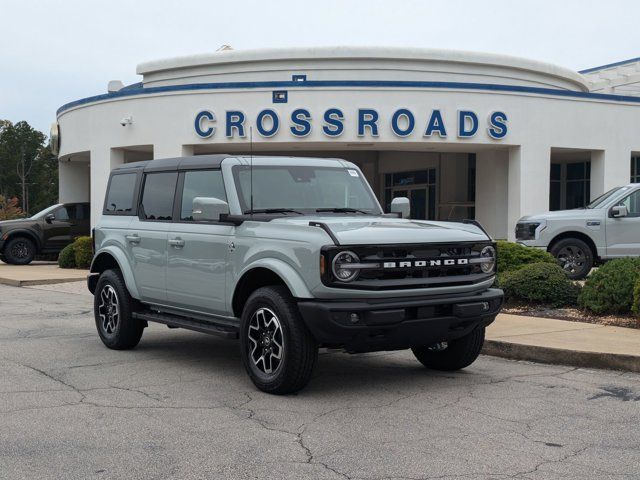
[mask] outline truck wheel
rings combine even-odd
[[[240,335],[242,361],[248,374],[257,388],[265,392],[275,394],[286,394],[300,390],[309,382],[318,354],[317,344],[301,319],[296,303],[287,289],[283,285],[259,288],[248,299],[242,312]]]
[[[104,345],[111,349],[122,350],[134,348],[139,343],[145,325],[140,320],[133,318],[135,300],[130,296],[120,272],[116,270],[106,270],[100,276],[97,283],[94,296],[94,315],[98,333]]]
[[[24,237],[13,237],[6,244],[3,253],[7,263],[17,265],[26,265],[32,262],[36,253],[36,247],[33,241]]]
[[[567,238],[559,241],[552,246],[550,252],[557,260],[559,264],[564,270],[568,277],[572,280],[577,280],[585,278],[593,267],[594,259],[594,254],[591,249],[584,241],[574,238]]]
[[[452,371],[462,369],[470,365],[476,360],[480,353],[484,342],[485,332],[485,328],[481,327],[476,329],[469,334],[461,338],[449,342],[445,349],[440,349],[433,347],[414,347],[412,350],[415,356],[425,367],[436,370]]]

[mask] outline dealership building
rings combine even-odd
[[[430,49],[342,47],[249,50],[240,51],[228,49],[214,53],[168,59],[139,64],[137,71],[143,81],[129,86],[111,80],[106,93],[70,102],[59,109],[52,130],[52,146],[59,152],[60,202],[91,202],[92,224],[100,217],[109,171],[122,163],[149,159],[214,153],[338,157],[355,162],[363,171],[385,208],[395,195],[411,198],[413,218],[447,220],[475,218],[496,238],[513,238],[514,223],[523,215],[582,206],[613,186],[640,181],[640,58],[577,72],[547,63],[503,55]]]

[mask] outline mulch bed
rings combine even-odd
[[[553,308],[541,306],[533,306],[526,304],[511,303],[503,308],[502,312],[508,314],[529,316],[547,318],[551,318],[569,321],[614,326],[640,329],[640,318],[633,316],[617,315],[598,316],[576,308]]]

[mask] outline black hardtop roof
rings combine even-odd
[[[213,155],[201,155],[141,161],[123,164],[113,169],[115,171],[138,169],[146,171],[179,170],[183,170],[197,168],[220,168],[221,162],[225,159],[231,156],[227,154],[217,154]]]

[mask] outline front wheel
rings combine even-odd
[[[143,332],[144,326],[143,322],[133,317],[135,300],[130,296],[120,272],[116,270],[106,270],[100,276],[97,283],[94,296],[94,314],[96,326],[99,335],[104,345],[111,349],[122,350],[134,348],[139,342]]]
[[[579,280],[584,278],[588,275],[594,264],[594,254],[589,246],[584,241],[573,238],[568,238],[559,241],[552,246],[550,252],[556,259],[567,275],[570,280]]]
[[[451,341],[446,344],[437,344],[433,346],[421,347],[415,347],[411,349],[415,356],[425,367],[436,370],[451,371],[462,369],[472,364],[477,358],[481,352],[485,336],[485,327],[481,327],[476,329],[467,335],[458,339]]]
[[[249,298],[243,310],[241,321],[240,339],[243,364],[255,386],[265,392],[275,394],[286,394],[300,390],[309,382],[318,354],[317,344],[303,322],[295,302],[288,290],[280,285],[257,289]]]
[[[4,259],[7,263],[15,265],[26,265],[32,262],[36,253],[36,246],[32,240],[24,237],[16,237],[9,240],[6,244],[3,253]]]

